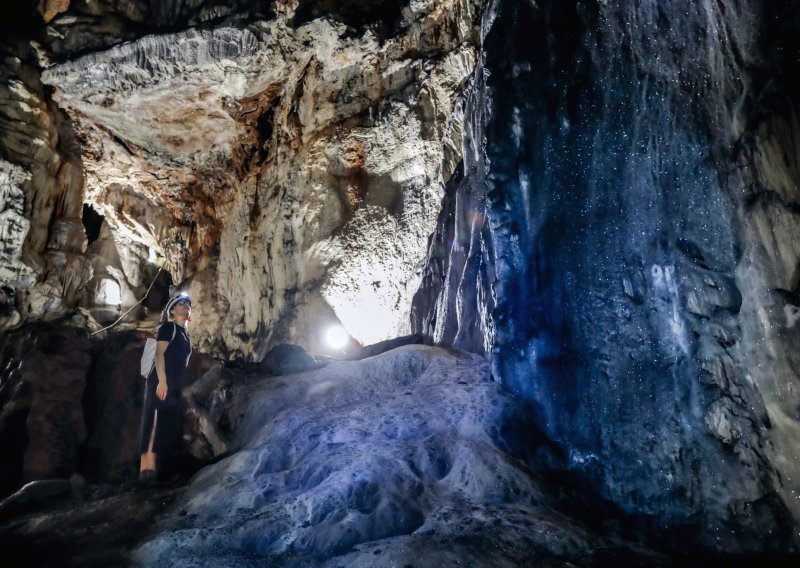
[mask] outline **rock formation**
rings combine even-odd
[[[0,330],[8,329],[26,319],[38,319],[76,306],[80,290],[92,276],[92,268],[85,256],[87,241],[81,220],[83,204],[83,170],[80,152],[69,119],[47,96],[39,78],[37,55],[34,49],[13,39],[2,46],[0,98],[3,102],[0,112],[0,203],[2,207],[0,231],[0,287]]]
[[[139,376],[139,365],[144,339],[140,333],[133,331],[114,334],[101,340],[90,338],[85,327],[75,319],[27,324],[0,337],[0,451],[3,455],[0,471],[0,501],[28,481],[69,477],[77,473],[92,483],[123,483],[135,478],[139,459],[138,438],[144,380]],[[227,376],[210,357],[197,353],[190,363],[185,395],[187,410],[183,436],[186,448],[181,458],[189,469],[207,463],[227,451],[227,439],[230,435]]]
[[[662,559],[651,552],[639,552],[611,534],[602,535],[562,513],[570,499],[553,490],[537,469],[547,460],[540,459],[532,467],[510,453],[510,441],[525,424],[523,402],[508,395],[490,376],[488,363],[479,356],[424,346],[406,346],[363,361],[334,363],[323,369],[283,378],[255,377],[233,389],[244,418],[237,431],[233,456],[203,470],[156,529],[156,534],[135,553],[136,562],[148,566],[188,566],[198,561],[241,566],[353,566],[454,565],[466,559],[475,566],[516,566],[536,560],[590,561],[589,550],[618,547],[618,559],[658,565]]]
[[[181,13],[132,15],[136,2],[114,8],[116,17],[140,21],[152,35],[131,39],[131,29],[98,37],[111,18],[108,13],[61,14],[48,27],[49,46],[58,62],[43,71],[43,81],[55,88],[54,100],[71,115],[82,147],[86,183],[84,200],[104,218],[106,253],[90,251],[94,270],[84,298],[90,306],[126,309],[144,292],[158,262],[195,297],[194,337],[203,351],[259,360],[271,346],[287,340],[319,353],[325,349],[320,337],[328,326],[338,322],[359,342],[372,343],[407,332],[410,303],[441,198],[441,186],[457,160],[442,149],[446,141],[458,136],[450,121],[456,97],[474,67],[480,6],[477,0],[454,0],[446,2],[413,2],[406,8],[389,1],[373,14],[345,2],[325,18],[314,17],[323,8],[312,2],[279,3],[273,19],[258,19],[252,14],[222,17],[231,8],[209,10],[214,24],[165,33],[164,28],[192,24]],[[115,37],[132,41],[118,45],[94,45]]]
[[[399,564],[423,552],[440,564],[465,556],[491,566],[495,547],[510,551],[501,562],[594,561],[585,551],[621,545],[615,525],[631,522],[633,538],[653,539],[670,551],[748,556],[800,554],[800,490],[798,390],[800,109],[800,21],[786,0],[619,1],[419,0],[319,0],[148,2],[141,0],[23,2],[0,54],[0,362],[0,446],[9,457],[0,470],[0,493],[11,492],[27,480],[85,474],[90,482],[128,479],[136,449],[113,441],[132,438],[138,383],[127,379],[141,339],[135,330],[85,336],[122,316],[128,327],[147,327],[174,286],[191,292],[195,306],[191,331],[196,350],[228,360],[228,367],[202,362],[187,393],[187,463],[222,460],[199,474],[137,557],[152,564],[174,556],[190,566],[195,551],[218,555],[220,561],[368,565],[378,556]],[[469,351],[471,355],[415,345],[315,370],[331,324],[343,325],[353,345],[425,341]],[[32,516],[0,531],[6,543],[48,524]],[[310,370],[292,378],[257,377],[258,370]],[[66,493],[64,479],[29,488]],[[588,513],[594,507],[613,520],[609,527]],[[579,486],[575,500],[554,497]],[[25,490],[10,506],[31,501]]]
[[[0,472],[0,498],[8,495],[24,481],[52,478],[67,478],[77,471],[79,453],[88,435],[81,401],[91,360],[89,339],[85,331],[74,327],[53,328],[46,324],[34,324],[3,336],[0,345],[0,360],[4,364],[0,380],[0,452],[3,456]]]
[[[451,178],[414,309],[414,328],[440,341],[491,355],[494,372],[510,390],[534,403],[537,424],[570,454],[572,467],[595,481],[602,494],[633,514],[650,520],[667,541],[692,534],[700,546],[731,551],[780,547],[796,537],[798,484],[797,345],[798,196],[798,91],[783,78],[798,71],[797,17],[780,17],[757,2],[626,2],[532,3],[493,1],[484,18],[481,58],[465,111],[468,130],[461,174]]]

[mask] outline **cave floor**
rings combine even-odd
[[[152,530],[160,515],[181,495],[185,488],[181,486],[138,488],[127,485],[120,487],[104,487],[100,496],[79,501],[71,497],[57,500],[43,505],[40,509],[5,520],[0,526],[0,546],[4,566],[126,566],[132,563],[131,552]]]
[[[535,434],[528,409],[491,379],[487,363],[477,356],[424,346],[407,346],[362,361],[336,362],[322,369],[279,377],[236,377],[237,421],[235,450],[195,474],[147,489],[133,484],[90,486],[79,495],[41,501],[0,518],[0,556],[4,566],[269,566],[279,568],[326,568],[483,566],[497,568],[521,566],[652,567],[693,566],[799,565],[786,558],[751,558],[672,556],[661,551],[658,540],[645,541],[638,527],[576,480],[547,466],[556,459],[543,442],[521,444]]]
[[[186,485],[176,485],[139,488],[127,484],[116,488],[105,487],[106,495],[81,501],[68,498],[49,503],[39,510],[4,520],[0,525],[0,545],[4,567],[100,567],[137,565],[132,555],[135,549],[153,535],[159,522],[186,491]],[[516,556],[513,566],[555,567],[569,566],[597,568],[604,567],[647,567],[762,566],[796,566],[796,558],[671,557],[635,542],[573,551],[566,555],[549,555],[539,550],[505,550],[501,557]],[[492,564],[472,560],[486,557],[486,548],[496,546],[492,539],[475,535],[441,539],[437,545],[460,551],[459,566],[488,566]],[[291,568],[317,565],[314,559],[299,554],[282,554],[268,559],[261,559],[261,565]],[[378,541],[373,548],[375,559],[371,566],[395,566],[380,562],[381,545]],[[405,564],[404,568],[434,566],[421,555],[417,562]],[[341,562],[342,567],[365,564]],[[239,562],[232,562],[227,566],[237,566]],[[505,561],[498,565],[509,565]]]

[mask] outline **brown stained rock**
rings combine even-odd
[[[57,15],[64,12],[69,8],[70,0],[40,0],[36,10],[41,14],[42,18],[45,23],[48,23]]]
[[[347,180],[345,188],[345,198],[348,206],[352,210],[358,207],[364,200],[366,190],[365,183],[367,175],[366,169],[365,146],[360,140],[351,138],[347,140],[343,148],[342,156],[342,160],[347,170]]]
[[[369,343],[401,333],[416,277],[415,265],[423,257],[439,197],[439,176],[450,176],[461,147],[449,141],[447,163],[442,166],[442,139],[460,140],[460,134],[446,128],[458,91],[474,66],[480,3],[468,0],[418,4],[402,15],[402,23],[379,43],[372,34],[350,38],[336,17],[292,21],[294,3],[282,3],[274,20],[240,28],[209,28],[149,37],[57,65],[47,70],[47,83],[56,87],[56,97],[72,117],[83,147],[87,202],[94,203],[111,229],[164,259],[174,281],[191,279],[190,293],[198,298],[196,336],[204,350],[257,360],[272,346],[288,340],[319,353],[315,333],[338,318],[356,339]],[[364,296],[380,315],[372,325],[356,321],[353,312]],[[98,70],[100,81],[84,92],[86,67]]]
[[[75,307],[80,294],[84,287],[91,279],[93,275],[93,271],[90,260],[82,255],[73,255],[71,259],[61,269],[58,277],[60,281],[65,305],[69,307]]]
[[[277,134],[274,129],[275,115],[275,110],[286,82],[286,78],[281,78],[256,94],[238,99],[226,98],[222,100],[224,110],[244,126],[244,133],[239,139],[240,144],[234,148],[234,160],[239,166],[242,176],[250,169],[251,162],[256,158],[261,164],[275,157],[276,150],[275,145]]]
[[[80,217],[83,205],[83,169],[80,158],[80,151],[67,116],[51,102],[39,80],[39,65],[31,47],[23,42],[10,41],[2,49],[0,97],[4,102],[0,118],[0,176],[6,186],[0,195],[4,228],[0,233],[5,266],[0,271],[0,284],[16,289],[13,309],[0,315],[0,328],[8,328],[23,320],[55,315],[63,306],[71,306],[92,274],[82,255],[86,248],[86,238]]]

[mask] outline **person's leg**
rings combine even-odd
[[[155,437],[156,426],[158,417],[158,412],[156,409],[149,438],[148,448],[146,452],[141,454],[140,459],[140,479],[147,480],[153,480],[156,478],[157,466],[157,457],[153,450],[153,446]]]

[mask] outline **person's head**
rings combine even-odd
[[[191,300],[187,294],[183,292],[172,297],[167,303],[162,313],[161,320],[164,322],[174,321],[176,319],[182,319],[189,320],[191,312]]]

